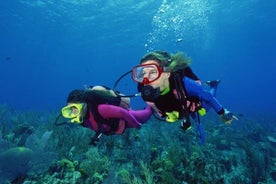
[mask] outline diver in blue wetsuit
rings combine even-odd
[[[209,81],[207,83],[211,88],[210,92],[204,89],[198,77],[194,74],[189,66],[191,59],[181,52],[174,54],[170,54],[164,51],[155,51],[147,54],[142,58],[140,64],[132,69],[132,77],[134,81],[138,82],[138,89],[141,93],[142,97],[146,103],[152,107],[158,114],[169,122],[174,122],[181,119],[181,128],[185,131],[191,127],[190,116],[198,123],[197,129],[201,138],[201,144],[205,143],[205,135],[199,116],[204,114],[211,108],[213,108],[221,118],[223,122],[230,124],[236,117],[230,112],[223,108],[219,102],[215,97],[216,90],[219,80]]]

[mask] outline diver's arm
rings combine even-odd
[[[184,82],[188,96],[196,96],[200,99],[204,101],[214,109],[220,117],[223,122],[227,124],[231,124],[231,123],[234,119],[237,120],[239,119],[234,115],[234,114],[227,110],[222,107],[222,106],[216,98],[208,91],[204,90],[202,86],[196,82],[186,77],[182,80],[184,80]]]
[[[102,104],[98,105],[98,111],[101,116],[106,119],[112,118],[116,118],[123,119],[126,121],[129,128],[140,128],[141,124],[142,123],[139,123],[135,117],[127,110],[117,106],[105,104]]]
[[[195,96],[204,101],[214,109],[217,113],[217,114],[221,115],[224,113],[224,109],[217,99],[208,91],[203,89],[202,85],[199,84],[195,81],[187,77],[184,77],[183,81],[187,92],[188,94],[186,95],[191,96]]]
[[[141,110],[129,110],[129,113],[135,117],[135,119],[136,119],[142,124],[149,120],[149,119],[151,116],[153,112],[152,111],[151,106],[147,105],[145,109]]]

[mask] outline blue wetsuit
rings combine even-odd
[[[212,87],[210,91],[205,90],[202,85],[201,85],[197,82],[187,77],[184,77],[183,81],[187,93],[187,97],[189,97],[193,96],[197,97],[202,101],[202,105],[206,110],[207,111],[211,108],[212,108],[220,115],[224,113],[224,110],[222,106],[215,97],[217,88],[217,86]],[[205,142],[205,133],[202,125],[199,121],[198,113],[190,113],[191,117],[198,123],[197,131],[199,132],[200,136],[200,144],[204,144]]]
[[[194,96],[199,98],[204,104],[203,103],[204,108],[208,109],[211,107],[219,114],[223,114],[224,111],[222,106],[214,96],[216,92],[216,87],[211,89],[211,92],[204,89],[202,85],[201,85],[195,81],[187,77],[184,77],[183,81],[187,94],[185,94],[189,97]]]

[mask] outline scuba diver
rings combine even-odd
[[[90,145],[96,145],[96,143],[99,139],[102,134],[109,135],[119,134],[123,134],[126,128],[135,128],[139,129],[143,123],[144,123],[149,119],[152,114],[151,106],[147,106],[144,110],[137,110],[135,111],[130,109],[130,99],[125,97],[120,97],[116,95],[114,91],[106,87],[102,86],[95,86],[85,89],[76,89],[70,92],[67,98],[67,105],[61,109],[61,113],[63,117],[70,119],[70,123],[76,123],[80,124],[85,127],[92,129],[96,132],[95,136],[91,140]]]
[[[155,51],[147,54],[141,59],[140,64],[132,69],[132,79],[138,83],[138,89],[144,101],[153,108],[156,113],[161,117],[166,119],[167,122],[175,122],[178,120],[182,120],[181,124],[181,128],[185,131],[191,127],[190,116],[198,123],[197,130],[199,133],[201,139],[200,144],[204,144],[205,140],[205,134],[201,123],[200,122],[200,115],[204,115],[212,107],[220,117],[222,121],[228,124],[231,124],[232,120],[238,118],[229,111],[223,108],[219,101],[215,97],[217,86],[220,80],[208,81],[205,83],[211,87],[210,92],[204,89],[199,79],[193,72],[189,66],[192,60],[182,52],[180,52],[173,54],[163,51]]]

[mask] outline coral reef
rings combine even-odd
[[[33,155],[33,151],[31,149],[24,147],[14,147],[9,149],[8,149],[1,153],[0,156],[0,168],[2,176],[4,175],[10,178],[10,177],[14,178],[23,176],[27,174],[31,166],[30,163],[30,161]]]
[[[62,126],[54,126],[56,113],[48,112],[39,113],[31,112],[18,112],[5,106],[0,106],[0,180],[4,183],[15,183],[34,184],[43,183],[76,184],[83,183],[106,184],[110,183],[117,184],[174,184],[197,183],[242,183],[249,184],[276,183],[276,160],[275,141],[276,137],[274,124],[271,118],[242,117],[238,122],[230,126],[221,124],[215,116],[209,115],[202,120],[207,136],[205,145],[198,145],[198,135],[195,129],[183,132],[177,123],[171,124],[161,122],[153,118],[139,130],[134,129],[126,130],[122,136],[102,136],[97,146],[90,146],[89,142],[94,133],[90,130],[74,124],[66,124]]]

